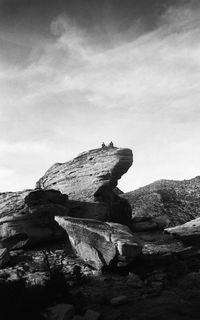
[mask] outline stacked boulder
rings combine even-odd
[[[116,148],[112,147],[91,150],[83,153],[71,161],[62,164],[58,163],[52,166],[36,184],[36,190],[27,190],[19,192],[9,192],[0,194],[0,242],[2,248],[15,249],[27,245],[34,245],[68,235],[71,243],[76,252],[81,258],[93,266],[98,269],[118,261],[119,257],[125,261],[130,261],[136,256],[141,253],[141,246],[127,226],[131,226],[131,208],[127,200],[120,197],[120,191],[116,188],[118,181],[124,173],[126,173],[133,161],[132,151],[129,149]]]
[[[67,217],[56,216],[55,220],[61,225],[68,235],[72,246],[80,257],[89,264],[98,269],[117,261],[119,256],[125,256],[125,260],[130,260],[141,253],[141,246],[127,226],[131,226],[131,208],[126,199],[119,197],[120,191],[116,188],[118,181],[124,173],[126,173],[133,161],[132,151],[129,149],[115,148],[95,149],[81,154],[71,161],[62,164],[58,163],[52,166],[37,183],[35,187],[47,190],[53,188],[69,196],[69,203],[70,209]]]
[[[71,161],[64,163],[58,163],[52,166],[37,183],[36,187],[46,190],[51,189],[59,190],[61,193],[69,195],[70,205],[70,210],[69,215],[77,218],[96,219],[102,221],[110,221],[130,225],[131,211],[131,207],[125,199],[119,197],[115,191],[118,181],[124,173],[126,173],[132,164],[133,160],[133,155],[131,149],[115,148],[108,148],[104,149],[96,149],[81,153],[81,154]]]

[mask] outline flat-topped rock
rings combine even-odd
[[[130,230],[125,226],[119,224],[111,223],[107,223],[95,220],[89,219],[83,219],[64,217],[60,217],[56,216],[55,219],[58,223],[67,233],[69,237],[70,241],[78,256],[79,256],[87,263],[97,269],[101,269],[102,267],[107,266],[114,261],[117,263],[118,256],[122,256],[129,261],[133,259],[141,253],[141,246]]]
[[[130,219],[130,215],[131,211],[127,201],[118,196],[116,190],[117,183],[123,174],[127,172],[133,161],[133,155],[131,149],[115,148],[109,148],[103,149],[101,148],[82,153],[71,161],[64,163],[58,163],[52,166],[37,183],[35,187],[47,190],[52,189],[58,190],[63,193],[68,195],[71,203],[71,209],[69,214],[74,217],[85,218],[93,218],[104,221],[112,221],[127,224]]]
[[[19,192],[9,192],[0,194],[0,241],[4,246],[8,246],[9,249],[21,242],[22,246],[27,242],[27,237],[30,244],[40,243],[40,242],[56,238],[60,235],[63,234],[57,223],[53,220],[56,214],[67,215],[68,211],[68,199],[66,195],[62,195],[59,191],[51,190],[43,191],[45,190],[26,190]]]
[[[132,151],[130,149],[110,148],[105,149],[96,149],[85,152],[82,153],[71,161],[64,163],[60,163],[54,164],[36,184],[36,188],[49,189],[56,189],[63,193],[68,195],[70,199],[75,200],[85,201],[102,195],[104,188],[112,190],[117,186],[118,179],[129,169],[133,161]]]
[[[136,231],[159,229],[163,229],[167,227],[179,225],[200,216],[200,208],[199,204],[200,198],[200,176],[193,179],[180,181],[168,180],[160,180],[131,192],[125,193],[120,196],[128,201],[132,209],[132,218],[133,226]]]

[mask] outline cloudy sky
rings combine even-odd
[[[134,165],[118,184],[122,190],[129,191],[161,178],[178,179],[191,178],[200,174],[200,150],[199,135],[200,113],[200,10],[199,1],[162,0],[0,0],[0,191],[11,191],[34,187],[35,182],[53,163],[68,161],[82,151],[99,147],[103,141],[108,144],[111,140],[118,146],[131,148],[134,153]]]

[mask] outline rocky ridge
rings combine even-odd
[[[180,181],[168,180],[160,180],[141,188],[121,195],[120,196],[128,201],[132,209],[132,221],[135,230],[141,231],[155,229],[160,229],[162,230],[166,227],[170,227],[178,225],[200,216],[200,176],[192,179]]]

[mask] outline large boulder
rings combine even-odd
[[[182,224],[190,220],[200,216],[200,207],[199,203],[200,199],[200,176],[190,180],[177,181],[171,180],[160,180],[139,189],[121,195],[119,196],[128,201],[132,209],[132,222],[134,230],[139,231],[159,229],[162,229]]]
[[[119,189],[116,189],[117,183],[123,174],[127,172],[133,161],[132,151],[130,149],[112,148],[106,148],[104,149],[96,149],[82,153],[77,157],[71,161],[64,163],[57,163],[52,166],[36,184],[36,188],[41,188],[46,190],[51,189],[59,190],[61,192],[69,196],[71,209],[69,214],[73,217],[86,218],[93,218],[103,221],[112,221],[125,224],[129,224],[130,220],[131,209],[126,200],[121,198],[117,194]]]
[[[55,239],[63,234],[62,230],[55,221],[54,218],[55,214],[67,215],[68,211],[68,199],[66,195],[62,195],[59,191],[51,190],[43,191],[45,190],[26,190],[19,192],[9,192],[0,194],[0,243],[10,249],[21,243],[22,246],[27,243],[27,238],[29,244],[36,244],[48,240]]]
[[[107,223],[95,220],[89,219],[83,219],[66,217],[62,217],[56,216],[55,219],[62,228],[67,232],[70,241],[77,254],[87,263],[97,269],[101,269],[102,267],[110,265],[114,261],[117,263],[119,257],[122,256],[128,262],[133,259],[141,253],[141,246],[138,241],[132,233],[127,226],[122,225],[114,223]]]

